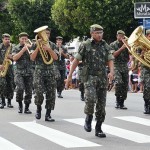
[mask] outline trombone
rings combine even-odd
[[[32,45],[32,43],[30,39],[27,40],[27,42],[26,40],[24,44],[29,54],[31,54],[31,53],[27,45],[33,46]]]

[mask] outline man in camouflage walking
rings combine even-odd
[[[0,96],[2,100],[2,102],[0,108],[3,109],[6,104],[5,103],[5,99],[6,97],[8,101],[7,102],[7,107],[12,108],[13,108],[12,104],[11,103],[12,98],[13,100],[14,90],[14,80],[13,69],[12,64],[10,64],[5,76],[4,77],[0,77]],[[2,72],[6,69],[3,67],[5,67],[3,63],[5,60],[3,59],[7,59],[12,60],[12,54],[11,56],[12,51],[12,47],[13,47],[11,43],[10,42],[10,35],[6,33],[2,35],[2,41],[3,41],[0,45],[0,73],[2,70]]]
[[[79,63],[79,61],[82,61],[83,65],[82,72],[82,79],[84,83],[85,91],[85,104],[84,113],[86,114],[85,125],[84,123],[84,128],[87,132],[91,132],[92,128],[91,125],[93,117],[95,103],[96,105],[96,110],[95,114],[97,120],[95,128],[95,136],[102,138],[102,137],[106,137],[105,133],[102,130],[102,123],[104,122],[106,113],[105,114],[106,98],[107,87],[108,83],[107,81],[108,77],[110,82],[111,82],[113,78],[114,71],[113,70],[113,55],[112,57],[110,46],[102,39],[103,37],[103,27],[97,24],[93,24],[90,28],[91,39],[88,39],[81,44],[79,48],[79,50],[74,60],[68,77],[67,84],[67,88],[70,80],[71,81],[72,74],[75,69]],[[106,66],[108,65],[110,69],[110,72],[107,77]]]
[[[57,90],[58,98],[63,98],[62,94],[62,90],[63,91],[65,86],[64,82],[65,78],[66,68],[65,59],[70,57],[69,56],[69,54],[68,56],[67,49],[62,45],[63,39],[63,37],[59,36],[57,36],[56,39],[56,47],[58,51],[58,57],[59,57],[57,61],[55,61],[56,69],[58,69],[58,74],[59,72],[60,76],[57,80]]]
[[[126,109],[128,108],[124,106],[124,101],[125,101],[127,97],[128,87],[128,68],[127,64],[129,59],[129,55],[128,50],[124,44],[122,40],[124,40],[125,36],[125,32],[121,30],[118,30],[117,33],[117,40],[110,44],[111,47],[113,51],[113,55],[115,59],[114,60],[115,81],[115,90],[116,102],[116,106],[115,108]]]
[[[144,88],[143,93],[143,98],[145,103],[144,104],[144,111],[145,109],[144,114],[150,114],[150,68],[146,66],[145,67],[142,63],[142,79]],[[150,41],[150,30],[147,30],[146,32],[146,36],[149,41]]]
[[[29,110],[29,106],[31,102],[32,96],[32,89],[33,75],[32,62],[30,59],[30,55],[28,51],[31,46],[31,45],[26,44],[27,40],[28,42],[28,37],[29,35],[25,32],[23,32],[19,34],[19,44],[14,47],[13,50],[12,54],[13,56],[13,60],[16,61],[16,70],[15,75],[16,93],[16,101],[17,101],[19,105],[19,109],[18,113],[22,113],[23,111],[23,102],[22,104],[23,98],[24,100],[25,107],[24,112],[25,114],[29,114],[33,113]],[[25,92],[25,97],[24,94],[24,90]],[[24,95],[24,98],[23,97]]]
[[[56,89],[56,81],[55,77],[53,61],[51,64],[45,64],[41,55],[39,47],[36,47],[36,48],[32,53],[30,56],[31,58],[31,60],[35,61],[35,66],[34,79],[33,86],[34,84],[35,96],[35,105],[37,106],[36,115],[35,114],[36,119],[40,119],[41,117],[41,112],[42,108],[41,106],[43,102],[44,98],[43,94],[45,93],[46,102],[45,109],[46,109],[45,120],[46,121],[52,122],[55,121],[51,116],[51,110],[54,110],[55,105],[55,101],[56,95],[55,97]],[[51,57],[55,60],[59,59],[58,58],[57,54],[53,51],[56,50],[56,45],[50,41],[49,40],[50,49],[48,46],[44,45],[43,46],[43,50],[47,53],[49,58],[51,58]],[[49,28],[47,28],[46,31],[45,31],[49,39],[51,33]]]

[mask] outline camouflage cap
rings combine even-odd
[[[19,37],[26,36],[28,37],[29,36],[26,32],[22,32],[18,35]]]
[[[94,24],[90,26],[90,31],[93,32],[91,31],[96,31],[103,30],[103,27],[97,24]]]
[[[56,40],[58,39],[62,39],[63,41],[63,37],[59,36],[58,37],[57,35]]]
[[[123,30],[119,30],[118,29],[117,34],[121,34],[125,35],[125,32]]]
[[[149,29],[147,30],[146,31],[146,35],[150,34],[150,29]]]
[[[6,37],[10,37],[11,36],[7,33],[3,33],[5,34],[2,34],[2,38]]]

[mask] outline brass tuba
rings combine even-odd
[[[52,56],[44,50],[43,51],[43,47],[41,46],[45,45],[49,47],[50,47],[49,40],[46,33],[46,28],[48,28],[48,26],[44,26],[40,27],[33,31],[38,34],[35,36],[36,43],[38,48],[39,48],[40,52],[40,53],[45,64],[50,64],[54,61],[53,60]],[[42,41],[38,41],[38,38],[42,39],[40,40]],[[50,57],[48,56],[50,55]]]
[[[143,64],[148,67],[150,67],[150,41],[144,36],[143,32],[143,28],[144,27],[140,26],[136,28],[132,33],[128,39],[128,45],[126,45],[130,53],[139,61]],[[140,48],[144,53],[143,52],[144,56],[144,57],[141,56],[137,54],[137,49],[139,49]]]
[[[0,71],[0,77],[5,77],[6,75],[10,64],[12,64],[12,61],[11,60],[7,58],[10,53],[12,46],[11,42],[10,44],[11,45],[7,48],[3,62],[2,66],[3,65],[4,66],[4,70]]]

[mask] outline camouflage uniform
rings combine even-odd
[[[97,43],[93,42],[95,41],[91,39],[88,39],[88,40],[84,42],[80,45],[78,54],[76,55],[76,59],[81,60],[82,60],[83,65],[82,74],[82,81],[84,82],[85,92],[85,106],[84,110],[85,114],[90,115],[92,115],[94,112],[94,106],[96,102],[96,112],[95,114],[98,121],[103,122],[104,122],[105,118],[106,93],[107,89],[107,81],[106,64],[109,60],[113,59],[112,55],[110,52],[110,48],[108,44],[103,40],[101,42]]]
[[[65,86],[64,82],[66,74],[65,75],[66,71],[65,57],[61,55],[62,56],[58,55],[58,60],[55,61],[55,65],[57,70],[58,70],[58,74],[61,76],[57,78],[57,90],[58,96],[59,98],[63,98],[61,95],[62,91],[63,91]],[[61,46],[61,47],[63,51],[63,53],[67,54],[67,49],[63,46]],[[59,53],[59,49],[57,46],[56,48],[58,51]]]
[[[144,85],[143,89],[144,87],[143,93],[143,97],[146,104],[149,104],[149,108],[150,106],[150,77],[149,79],[150,75],[150,68],[149,68],[145,66],[142,67],[143,77],[143,87]]]
[[[8,69],[7,73],[5,77],[0,77],[0,96],[3,100],[5,104],[5,98],[9,99],[8,100],[8,103],[11,103],[11,99],[13,99],[14,91],[14,78],[12,65],[10,65]],[[2,64],[5,57],[5,54],[8,48],[9,47],[5,47],[1,42],[0,47],[0,64]],[[10,52],[11,54],[11,51]]]
[[[127,64],[129,59],[129,56],[128,49],[126,49],[122,51],[114,60],[114,65],[115,77],[115,81],[116,85],[115,86],[115,91],[116,101],[119,102],[119,106],[120,104],[122,109],[124,106],[124,101],[127,97],[128,87],[128,78],[129,80],[128,73],[128,68]],[[119,41],[117,40],[110,44],[110,45],[113,50],[116,51],[123,45],[123,43],[119,43]],[[118,103],[117,104],[118,106]]]
[[[81,100],[84,101],[84,95],[85,91],[84,88],[84,83],[82,81],[82,74],[81,76],[82,72],[83,65],[82,61],[80,64],[79,62],[78,68],[79,68],[78,72],[79,80],[79,90],[81,93]]]
[[[34,79],[33,86],[34,84],[35,96],[35,105],[40,106],[42,105],[44,98],[43,93],[47,94],[46,95],[46,103],[45,108],[49,110],[54,110],[55,105],[55,101],[56,83],[54,71],[54,67],[53,63],[48,65],[44,63],[41,55],[39,51],[35,60],[35,66]],[[49,42],[51,47],[53,50],[56,49],[55,43]]]
[[[32,86],[33,78],[32,61],[30,60],[30,56],[28,52],[29,51],[25,51],[21,57],[16,61],[15,80],[16,88],[16,101],[21,104],[23,100],[23,95],[25,90],[25,92],[24,101],[25,105],[29,105],[31,103],[32,95]],[[13,48],[13,52],[12,54],[14,55],[20,52],[24,46],[23,46],[19,44],[17,45]]]

